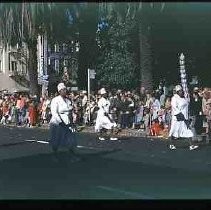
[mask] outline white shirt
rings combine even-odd
[[[188,111],[189,99],[187,98],[182,98],[177,94],[176,94],[172,97],[171,104],[172,116],[171,127],[169,132],[169,136],[173,136],[177,138],[181,137],[184,138],[191,138],[193,137],[193,133],[192,130],[187,127],[184,121],[177,121],[177,119],[175,115],[179,114],[180,112],[184,115],[185,119],[188,119]]]
[[[104,113],[109,113],[110,101],[109,100],[104,98],[105,97],[101,97],[98,102],[98,108],[99,106],[98,115],[104,115]]]
[[[51,112],[52,116],[50,122],[50,124],[58,124],[62,122],[62,119],[65,124],[69,124],[70,122],[69,116],[69,112],[73,109],[71,101],[69,99],[65,99],[61,96],[59,95],[52,99],[51,104]],[[58,114],[60,114],[61,118],[60,120],[60,118]]]
[[[151,107],[153,112],[153,120],[157,118],[158,116],[158,112],[160,109],[160,101],[158,99],[154,99],[156,100],[152,103]]]
[[[184,115],[185,119],[188,119],[188,108],[189,102],[187,98],[182,98],[177,94],[175,94],[172,98],[171,102],[172,112],[172,117],[176,119],[175,115],[179,114],[180,112]]]
[[[83,99],[82,100],[82,106],[84,107],[86,104],[88,99],[87,95],[84,95]]]

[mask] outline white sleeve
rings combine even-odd
[[[181,111],[179,107],[178,106],[177,99],[174,97],[172,97],[171,104],[172,110],[172,114],[175,115],[179,114]]]
[[[103,101],[100,99],[98,102],[98,106],[101,110],[103,107]]]
[[[54,98],[51,103],[51,112],[52,116],[56,121],[61,122],[61,120],[58,114],[58,103]]]

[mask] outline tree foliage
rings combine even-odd
[[[114,25],[114,29],[110,28],[109,32],[112,34],[113,38],[109,39],[109,41],[105,39],[105,33],[101,33],[101,50],[104,50],[104,53],[102,56],[104,60],[100,57],[99,62],[103,62],[98,66],[99,70],[99,78],[101,81],[101,83],[106,83],[112,85],[115,83],[115,71],[119,75],[126,75],[130,82],[129,83],[127,79],[120,82],[122,86],[128,85],[132,83],[132,86],[139,85],[139,81],[143,85],[150,89],[152,86],[152,78],[153,72],[152,65],[153,59],[151,41],[151,30],[149,30],[152,26],[153,21],[150,20],[154,18],[154,14],[159,14],[164,11],[165,3],[155,3],[139,2],[133,3],[101,3],[100,7],[102,14],[105,14],[109,21],[110,25]],[[111,56],[108,51],[104,49],[106,45],[113,46]],[[108,66],[114,65],[119,67],[112,68],[112,71],[108,70]],[[134,78],[127,75],[127,72],[133,72]],[[124,70],[129,62],[129,66],[128,71]],[[126,54],[125,62],[119,57],[123,58]],[[121,25],[125,25],[122,28]],[[119,68],[122,69],[120,72]],[[108,73],[110,77],[107,75]]]
[[[39,94],[38,84],[37,77],[37,41],[38,35],[46,35],[52,40],[61,40],[68,35],[68,18],[66,12],[67,8],[64,4],[52,3],[33,3],[24,2],[20,3],[0,3],[0,36],[2,44],[5,48],[8,46],[14,46],[18,43],[20,47],[24,42],[27,46],[29,51],[28,65],[28,69],[30,84],[30,90],[31,94]]]
[[[102,85],[117,87],[124,87],[135,86],[137,82],[136,72],[137,66],[135,60],[135,54],[133,50],[132,41],[132,33],[136,23],[128,17],[125,21],[117,19],[117,15],[116,17],[114,13],[113,18],[110,18],[109,25],[108,29],[102,32],[101,33],[101,42],[100,55],[96,69],[99,82]]]

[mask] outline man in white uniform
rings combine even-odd
[[[199,147],[195,145],[194,146],[192,141],[193,133],[190,128],[189,126],[188,117],[188,111],[189,99],[184,97],[184,94],[181,86],[179,85],[178,84],[175,88],[175,93],[171,100],[171,111],[172,117],[171,126],[169,134],[170,140],[170,149],[174,150],[177,147],[173,144],[173,140],[180,138],[188,138],[189,140],[190,145],[189,148],[191,150],[198,148]]]
[[[117,126],[117,124],[112,120],[110,115],[109,114],[110,102],[107,98],[107,93],[105,89],[103,87],[100,91],[101,98],[100,98],[98,102],[98,106],[99,110],[98,109],[97,115],[95,127],[95,131],[100,133],[99,140],[104,140],[106,139],[102,136],[103,129],[107,129],[105,130],[110,131],[111,134],[114,135],[115,129]],[[114,137],[110,137],[110,140],[118,140],[118,138]]]

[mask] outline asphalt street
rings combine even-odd
[[[71,162],[67,152],[63,148],[60,152],[60,158],[59,162],[55,162],[48,143],[48,130],[39,128],[22,128],[6,127],[0,126],[0,199],[108,199],[211,199],[211,145],[204,142],[200,142],[200,148],[193,151],[189,151],[187,142],[179,142],[177,150],[173,151],[168,150],[168,140],[150,139],[141,137],[137,138],[133,137],[128,138],[124,137],[117,141],[99,141],[94,134],[86,133],[77,133],[78,145],[77,151],[82,160],[75,162]]]

